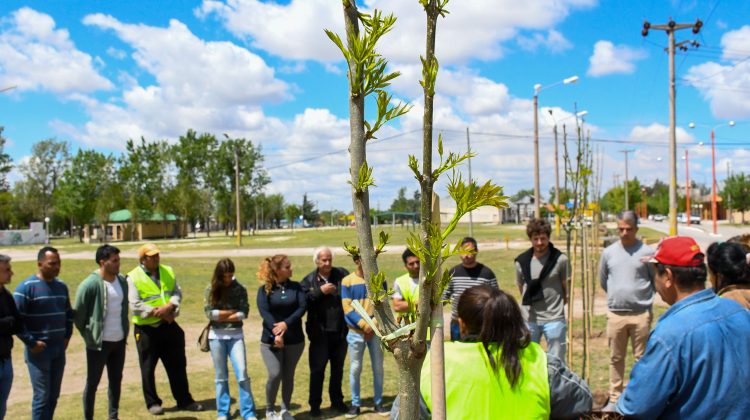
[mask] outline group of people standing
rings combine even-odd
[[[599,271],[600,283],[607,296],[607,334],[610,350],[610,396],[602,409],[640,418],[746,418],[750,413],[750,401],[743,394],[750,377],[744,353],[750,346],[750,247],[730,241],[709,246],[707,259],[693,239],[685,237],[664,238],[655,250],[637,239],[638,221],[636,214],[627,211],[617,218],[618,240],[603,251]],[[86,344],[87,377],[83,397],[84,418],[93,418],[96,389],[106,366],[109,382],[108,418],[117,420],[127,337],[132,321],[146,407],[152,415],[165,413],[154,382],[154,369],[161,359],[179,410],[201,411],[204,407],[191,397],[186,370],[185,333],[176,321],[183,297],[173,269],[160,263],[160,250],[152,243],[138,249],[139,264],[124,276],[120,272],[119,249],[107,244],[96,249],[97,268],[78,287],[74,307],[70,303],[67,286],[59,280],[60,256],[56,249],[47,246],[38,251],[37,272],[22,282],[12,295],[6,288],[13,274],[9,257],[0,254],[0,420],[5,416],[5,405],[13,380],[11,357],[12,335],[17,335],[25,345],[25,357],[33,389],[32,419],[53,419],[65,364],[65,351],[75,325]],[[442,298],[452,304],[450,329],[451,341],[445,344],[446,405],[448,418],[573,418],[591,410],[593,400],[587,384],[565,367],[569,268],[568,258],[550,242],[551,227],[547,221],[533,218],[525,229],[532,246],[515,259],[516,282],[522,301],[501,290],[491,269],[477,261],[478,243],[471,237],[464,238],[460,265],[451,268],[452,279]],[[360,377],[365,350],[369,351],[373,373],[374,413],[398,419],[398,398],[390,412],[383,405],[383,349],[370,324],[352,305],[356,300],[371,317],[375,309],[368,296],[360,259],[354,256],[355,272],[333,266],[332,250],[321,246],[313,254],[315,269],[298,282],[291,280],[294,268],[286,255],[274,255],[259,263],[256,304],[262,323],[260,354],[269,374],[265,385],[266,419],[290,419],[295,370],[305,348],[302,318],[307,313],[304,329],[309,341],[309,414],[320,417],[326,366],[331,365],[328,393],[332,411],[354,418],[361,413]],[[234,263],[226,257],[217,263],[204,297],[210,354],[215,370],[216,402],[218,419],[229,419],[231,398],[228,383],[228,360],[232,363],[239,388],[239,409],[242,419],[254,419],[256,409],[248,374],[243,322],[251,315],[247,289],[236,280]],[[414,321],[418,303],[420,260],[408,249],[401,255],[406,273],[393,282],[392,307],[405,322]],[[428,418],[431,407],[429,360],[423,366],[421,382],[422,414]],[[350,360],[351,406],[346,405],[342,391],[343,368],[348,351]],[[670,307],[651,330],[653,301],[657,292]],[[628,340],[632,343],[635,363],[626,388],[624,376]],[[277,412],[276,399],[281,387],[281,402]],[[543,336],[547,344],[546,353],[539,344]],[[708,276],[713,288],[704,288]]]
[[[95,259],[98,266],[78,287],[74,307],[70,301],[68,287],[58,278],[62,261],[56,248],[45,246],[37,254],[37,272],[20,283],[11,296],[7,288],[13,274],[9,256],[0,255],[0,361],[2,365],[0,377],[0,420],[5,416],[6,404],[13,379],[11,352],[14,333],[25,345],[25,357],[33,390],[31,419],[53,419],[61,387],[66,361],[66,351],[74,327],[79,330],[85,345],[87,373],[82,401],[84,418],[93,420],[96,390],[106,366],[108,377],[108,419],[118,419],[127,338],[131,320],[140,364],[143,393],[147,409],[153,415],[163,414],[162,401],[157,394],[154,375],[157,362],[161,360],[169,377],[171,389],[179,410],[200,411],[204,409],[190,394],[186,368],[184,332],[174,319],[180,314],[181,290],[170,267],[160,264],[158,247],[147,243],[138,250],[140,264],[124,276],[120,272],[120,251],[112,245],[103,245],[96,250]]]

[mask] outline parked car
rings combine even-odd
[[[660,222],[664,221],[666,217],[663,215],[659,214],[655,214],[654,216],[653,214],[653,220],[659,222]]]
[[[679,213],[677,219],[678,223],[683,223],[687,224],[688,223],[687,219],[687,215],[684,213]],[[701,221],[700,216],[692,215],[690,217],[690,224],[700,224]]]

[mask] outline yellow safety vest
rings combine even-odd
[[[500,353],[496,345],[490,347],[499,366],[499,374],[494,373],[482,343],[445,342],[446,419],[548,419],[550,415],[550,393],[547,368],[547,356],[540,346],[533,342],[520,352],[520,358],[522,373],[515,388],[511,388],[500,361]],[[431,388],[430,355],[428,351],[421,375],[421,392],[428,408],[431,408]]]
[[[408,311],[404,312],[398,312],[400,316],[416,313],[416,308],[419,298],[419,288],[414,286],[409,273],[407,273],[395,279],[395,282],[398,286],[402,297],[408,304]]]
[[[133,282],[139,293],[140,298],[144,303],[154,307],[162,306],[167,304],[174,293],[175,281],[174,271],[171,267],[164,265],[159,265],[159,272],[160,288],[148,275],[140,265],[127,274]],[[152,317],[144,318],[134,315],[131,319],[135,325],[150,325],[162,320],[158,317]]]

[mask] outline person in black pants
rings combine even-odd
[[[326,366],[330,360],[331,370],[328,391],[332,409],[344,414],[349,410],[344,402],[342,387],[343,369],[348,347],[346,339],[348,330],[344,317],[340,293],[341,280],[349,273],[346,269],[332,266],[332,251],[326,247],[321,247],[315,251],[313,260],[317,267],[302,280],[301,285],[306,294],[308,309],[306,324],[306,331],[310,341],[309,352],[310,381],[309,392],[310,415],[316,417],[321,415],[322,392],[324,383]]]
[[[204,406],[194,400],[190,393],[188,379],[186,371],[185,338],[184,332],[176,321],[181,304],[181,290],[175,278],[174,271],[170,266],[160,264],[160,251],[154,244],[148,243],[139,248],[140,265],[128,272],[128,300],[133,315],[134,333],[139,359],[144,398],[149,412],[153,415],[164,415],[162,402],[157,393],[155,381],[155,368],[160,359],[166,371],[172,393],[179,409],[190,411],[202,411]]]
[[[128,291],[126,279],[120,275],[120,250],[112,245],[102,245],[96,250],[95,259],[100,269],[93,272],[78,286],[76,294],[74,324],[79,331],[86,346],[87,376],[83,396],[84,418],[88,420],[94,418],[96,392],[105,366],[108,377],[108,419],[115,420],[119,418],[119,405],[121,393],[121,385],[126,353],[126,340],[129,329],[128,304]]]
[[[11,356],[13,344],[13,340],[12,335],[21,331],[21,319],[17,309],[11,292],[4,287],[10,283],[13,273],[10,262],[12,258],[0,253],[0,420],[5,417],[6,408],[6,404],[13,382],[13,368]]]

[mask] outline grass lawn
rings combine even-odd
[[[168,411],[162,418],[187,418],[206,419],[215,418],[214,370],[209,355],[198,351],[195,342],[206,321],[202,308],[203,293],[218,257],[163,258],[162,262],[174,267],[183,291],[183,306],[178,321],[186,332],[186,348],[191,391],[195,399],[204,403],[208,410],[202,413]],[[259,284],[255,276],[261,257],[234,257],[237,278],[248,288],[251,300],[251,318],[244,324],[251,382],[256,404],[256,412],[262,419],[266,404],[264,390],[267,375],[259,352],[260,322],[254,303]],[[244,239],[244,247],[253,248],[313,247],[323,243],[338,247],[345,241],[355,243],[354,229],[306,230],[268,232]],[[75,331],[68,350],[63,389],[56,413],[55,419],[79,419],[82,413],[81,396],[85,382],[85,351],[80,335]],[[120,413],[121,418],[150,418],[144,406],[137,357],[131,331],[125,368]],[[605,395],[608,384],[608,356],[606,333],[606,315],[598,312],[594,319],[591,357],[592,363],[590,385],[597,395]],[[23,345],[16,339],[13,357],[15,377],[9,401],[8,418],[29,418],[31,394],[27,368],[23,360]],[[78,284],[96,267],[93,261],[94,245],[79,244],[74,240],[54,241],[53,245],[68,251],[93,251],[91,260],[63,260],[60,278],[68,284],[73,301]],[[493,250],[481,251],[478,259],[494,271],[502,288],[518,298],[513,261],[519,250]],[[293,413],[299,418],[307,419],[309,372],[306,350],[296,370]],[[205,249],[221,254],[220,249],[232,249],[233,239],[222,236],[217,237],[159,242],[162,249]],[[475,226],[474,236],[481,242],[504,240],[525,240],[525,230],[518,226]],[[363,418],[381,418],[371,412],[372,378],[367,355],[362,375]],[[386,354],[384,394],[387,407],[397,393],[397,371],[393,358]],[[400,255],[388,252],[379,257],[379,266],[391,281],[404,271]],[[34,261],[12,261],[14,276],[10,290],[36,270]],[[314,268],[310,256],[292,256],[293,278],[299,280]],[[163,369],[157,367],[157,386],[166,408],[174,406]],[[106,418],[106,374],[97,394],[96,418]],[[581,349],[579,332],[572,344],[576,371],[580,371]],[[407,229],[397,228],[392,230],[394,244],[405,244]],[[351,270],[354,266],[349,259],[339,256],[333,263]],[[350,397],[347,361],[344,376],[344,395],[348,402]],[[138,263],[133,259],[122,259],[122,271],[127,272]],[[139,243],[116,244],[123,250],[135,250]],[[656,238],[664,235],[642,229],[639,234]],[[463,225],[454,235],[456,239],[469,233]],[[230,379],[232,397],[237,398],[236,382]],[[454,257],[446,263],[446,267],[458,264],[458,258]],[[322,407],[327,407],[329,403],[324,391]],[[606,299],[600,290],[597,300]],[[391,231],[390,226],[383,226],[386,231]],[[659,315],[663,309],[655,309]]]
[[[315,247],[325,244],[331,247],[341,248],[344,242],[356,243],[356,231],[353,226],[343,228],[315,228],[288,230],[290,229],[259,231],[254,235],[243,231],[242,248],[250,249],[271,248],[288,248]],[[166,251],[186,251],[227,249],[236,247],[236,236],[228,236],[221,232],[212,232],[209,238],[203,232],[193,239],[192,234],[183,239],[163,239],[153,241]],[[517,225],[485,225],[475,224],[473,235],[480,242],[526,240],[525,229]],[[391,244],[404,245],[409,234],[415,230],[409,227],[379,225],[372,228],[375,238],[381,230],[391,235]],[[75,238],[53,238],[52,245],[63,251],[72,252],[94,250],[99,244],[82,244]],[[468,226],[461,225],[449,236],[449,242],[454,243],[462,237],[470,235]],[[125,242],[116,244],[123,251],[135,251],[142,242]],[[13,249],[37,250],[38,246],[18,246]]]

